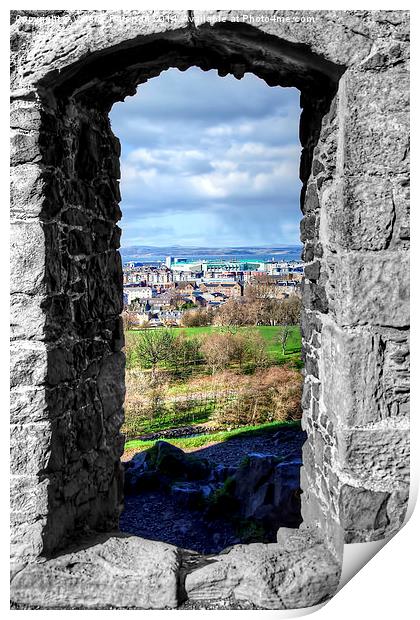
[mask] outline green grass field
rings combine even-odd
[[[143,434],[191,424],[199,424],[208,421],[214,413],[216,402],[212,394],[219,389],[223,389],[225,380],[222,374],[211,377],[206,365],[200,363],[189,367],[186,375],[173,378],[164,367],[163,372],[168,372],[168,383],[161,394],[164,399],[176,398],[183,395],[192,397],[184,401],[163,402],[162,411],[157,411],[153,419],[138,415],[132,402],[126,405],[126,417],[123,430],[128,439],[125,447],[126,451],[145,449],[153,445],[154,441],[143,441],[133,438]],[[296,369],[302,368],[301,353],[301,335],[299,326],[293,326],[286,348],[286,355],[281,354],[280,334],[281,328],[274,326],[258,326],[256,327],[240,327],[236,330],[245,335],[256,330],[265,341],[267,353],[271,360],[271,365],[277,366],[290,363]],[[185,448],[193,448],[219,441],[225,441],[230,437],[247,430],[251,432],[260,432],[262,425],[255,427],[244,427],[230,431],[224,430],[194,437],[175,439],[173,444]],[[176,335],[183,333],[187,337],[200,337],[223,328],[213,326],[172,329]],[[236,364],[230,364],[228,371],[239,375],[253,373],[255,369],[241,368]],[[139,337],[140,331],[130,330],[130,337]],[[132,397],[136,392],[136,382],[130,387]],[[150,372],[147,368],[144,372]],[[141,387],[138,391],[141,395]]]
[[[299,367],[301,347],[301,335],[299,326],[292,326],[292,332],[287,342],[286,355],[283,356],[279,339],[280,327],[276,326],[258,326],[254,327],[238,327],[239,332],[246,332],[252,330],[257,330],[265,341],[267,345],[267,351],[275,363],[283,363],[286,361],[294,361]],[[213,331],[220,331],[221,327],[209,326],[202,327],[174,328],[175,333],[185,333],[187,337],[200,336],[207,334]],[[129,334],[137,334],[136,330],[132,330]]]

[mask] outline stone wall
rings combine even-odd
[[[302,240],[305,245],[304,315],[302,319],[305,378],[303,398],[304,426],[308,433],[302,473],[304,528],[323,541],[339,559],[344,541],[374,540],[395,532],[403,521],[408,493],[408,110],[408,14],[402,11],[314,11],[315,24],[280,21],[280,16],[299,17],[300,12],[257,11],[260,23],[244,23],[241,11],[179,12],[142,11],[25,11],[12,15],[12,206],[12,556],[17,567],[42,556],[49,556],[81,535],[117,528],[122,499],[120,455],[124,444],[119,430],[123,419],[124,380],[123,337],[121,326],[122,281],[119,251],[119,143],[111,131],[107,114],[114,103],[134,93],[137,86],[171,66],[183,70],[194,65],[240,78],[249,70],[271,85],[294,86],[301,90],[301,120]]]

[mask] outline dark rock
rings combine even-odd
[[[90,234],[86,232],[78,230],[72,230],[69,234],[68,248],[71,255],[77,255],[82,254],[89,255],[92,251],[92,242]]]
[[[165,477],[154,471],[144,471],[136,476],[133,490],[137,493],[145,491],[153,490],[158,489],[166,489],[169,485],[169,480]]]
[[[211,474],[212,469],[207,459],[201,459],[185,454],[182,449],[163,441],[157,441],[153,447],[135,455],[125,466],[125,484],[126,492],[137,492],[167,487],[170,481],[192,481],[207,480]]]
[[[325,170],[325,168],[323,164],[317,160],[314,160],[312,169],[312,173],[315,178],[318,174],[319,174]]]
[[[304,242],[312,239],[315,237],[316,225],[316,216],[312,213],[304,217],[303,218],[300,223],[301,241]]]
[[[282,526],[289,527],[295,527],[302,522],[300,511],[301,507],[300,500],[300,470],[302,463],[302,459],[294,459],[296,460],[279,463],[275,468],[274,477],[274,493],[273,504],[278,511],[278,518]]]
[[[300,469],[302,462],[300,458],[294,458],[291,451],[290,458],[286,461],[280,463],[277,457],[258,454],[250,454],[241,465],[234,476],[234,488],[233,495],[238,501],[240,507],[239,512],[242,517],[247,519],[251,518],[262,524],[267,534],[273,534],[281,526],[296,527],[301,523],[300,508]]]
[[[160,473],[165,474],[174,479],[184,477],[186,456],[184,452],[179,448],[163,441],[157,441],[156,443],[150,451],[152,458],[151,466],[158,470]]]
[[[215,488],[207,484],[200,485],[199,483],[189,482],[179,482],[181,483],[176,483],[171,486],[171,493],[175,498],[177,502],[187,509],[193,509],[202,508],[205,500],[209,497],[214,489]]]
[[[319,261],[315,261],[315,262],[305,266],[305,271],[304,269],[305,275],[306,277],[311,280],[316,280],[319,278],[320,270],[320,263]]]
[[[304,205],[304,209],[305,213],[314,211],[319,208],[319,201],[316,186],[312,184],[308,186],[306,191]],[[322,164],[319,164],[323,168]]]
[[[228,477],[233,475],[236,471],[237,467],[230,467],[222,464],[218,464],[212,470],[208,481],[215,482],[225,482]]]
[[[124,464],[125,474],[124,479],[125,491],[129,493],[139,490],[139,486],[141,487],[140,479],[148,472],[149,463],[151,458],[149,451],[145,451],[138,453],[129,461]],[[145,478],[143,477],[143,482],[145,482]]]
[[[206,459],[200,459],[186,454],[179,448],[163,441],[158,441],[152,449],[154,456],[153,465],[159,473],[166,475],[170,478],[176,480],[201,480],[208,477],[210,473],[210,465]]]

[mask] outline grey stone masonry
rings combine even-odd
[[[301,234],[306,265],[303,293],[304,427],[309,435],[303,451],[302,486],[302,536],[311,535],[316,543],[307,554],[322,555],[318,543],[334,558],[329,574],[335,575],[344,542],[375,540],[396,533],[404,518],[409,489],[408,350],[408,206],[409,164],[408,12],[402,11],[312,11],[313,23],[302,23],[300,11],[247,11],[253,22],[240,11],[17,11],[12,13],[11,142],[11,509],[12,555],[16,592],[23,592],[43,563],[83,537],[116,530],[123,501],[121,464],[124,378],[121,259],[119,253],[119,140],[112,134],[108,114],[113,104],[135,93],[137,86],[172,66],[182,70],[195,66],[240,78],[249,71],[273,86],[294,86],[301,90]],[[253,551],[238,550],[203,572],[230,574],[229,596],[244,592],[247,585],[233,566]],[[261,548],[266,566],[289,566],[273,556],[272,548]],[[200,597],[200,574],[187,579],[188,593]],[[283,586],[274,592],[265,590],[269,607],[274,608]],[[288,590],[286,600],[296,603],[296,595]],[[45,568],[45,583],[52,581],[51,573]]]

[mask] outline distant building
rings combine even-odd
[[[200,284],[200,290],[204,293],[220,293],[227,297],[240,297],[243,293],[243,289],[242,285],[237,282],[204,282]]]
[[[153,296],[153,291],[151,287],[145,287],[130,286],[128,287],[124,287],[123,294],[124,292],[124,299],[127,305],[129,305],[136,300],[140,300],[151,299]]]
[[[177,283],[176,284],[176,292],[182,294],[191,295],[196,288],[197,288],[195,282],[182,281]]]

